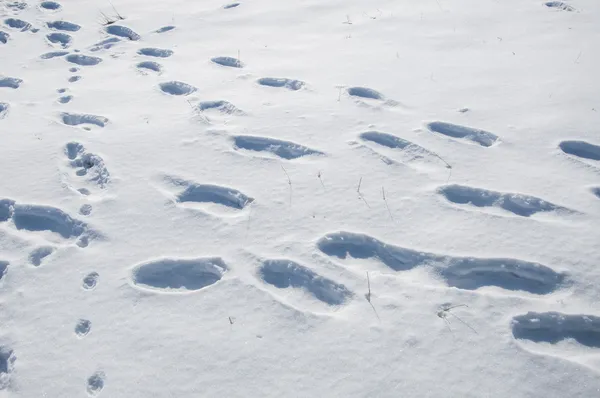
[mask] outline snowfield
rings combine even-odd
[[[51,1],[1,0],[0,11],[0,398],[59,397],[164,398],[179,397],[600,397],[600,3],[593,0],[544,1],[540,0],[350,0],[138,1]]]

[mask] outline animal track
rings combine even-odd
[[[173,53],[173,50],[154,48],[142,48],[137,51],[137,53],[141,55],[148,56],[164,58],[170,57]]]
[[[193,86],[189,85],[189,84],[177,81],[172,81],[168,82],[164,82],[159,84],[160,89],[164,92],[171,95],[188,95],[198,90]]]
[[[175,29],[175,26],[165,26],[156,30],[155,33],[164,33],[172,30]]]
[[[141,264],[135,267],[132,273],[132,280],[134,285],[145,287],[150,289],[181,292],[199,290],[215,283],[221,279],[228,268],[224,261],[220,258],[217,257],[213,258],[185,259],[172,259],[166,258]]]
[[[572,339],[584,346],[594,348],[600,348],[600,317],[589,315],[569,315],[556,312],[547,312],[543,313],[529,312],[527,314],[514,317],[512,324],[513,336],[517,339],[524,339],[533,341],[538,343],[542,342],[554,344],[566,339]]]
[[[10,384],[11,380],[12,373],[14,369],[14,365],[16,360],[16,357],[12,349],[6,346],[0,346],[0,391],[8,388]]]
[[[0,43],[5,44],[7,43],[10,36],[8,33],[1,31],[0,32]]]
[[[523,194],[495,192],[483,189],[457,185],[448,185],[438,189],[438,193],[445,197],[450,202],[463,205],[468,204],[478,207],[489,207],[500,208],[519,216],[528,217],[540,212],[563,211],[570,211],[569,209],[551,203],[539,198]]]
[[[115,37],[111,37],[106,39],[105,39],[93,45],[90,49],[91,52],[96,52],[105,49],[109,49],[121,41],[119,38]]]
[[[159,73],[162,71],[162,67],[159,63],[151,61],[144,61],[142,62],[141,62],[136,65],[138,69],[142,69],[151,70]]]
[[[65,56],[66,55],[70,53],[67,51],[52,51],[54,52],[50,52],[40,55],[41,60],[42,59],[48,59]]]
[[[206,101],[198,103],[197,109],[203,112],[214,110],[224,114],[229,114],[244,115],[244,112],[239,109],[229,102],[222,100],[216,101]]]
[[[231,57],[215,57],[211,59],[212,62],[223,66],[230,67],[239,68],[243,68],[244,64],[238,59]]]
[[[29,258],[30,263],[35,266],[40,266],[45,258],[52,254],[55,250],[53,247],[49,246],[44,246],[35,249],[30,253]]]
[[[66,95],[68,96],[63,96],[59,97],[58,102],[62,104],[69,103],[73,98],[73,96],[71,95]]]
[[[291,288],[302,289],[324,303],[331,305],[340,305],[345,303],[353,294],[343,285],[321,276],[308,268],[289,260],[277,259],[264,261],[259,270],[259,274],[263,281],[280,289]]]
[[[75,327],[74,331],[78,338],[83,338],[90,332],[91,328],[91,321],[83,319],[80,319],[77,323]]]
[[[84,290],[93,290],[96,286],[98,282],[99,275],[97,272],[93,272],[86,275],[83,279],[82,286]]]
[[[7,88],[18,89],[23,81],[22,79],[10,77],[0,77],[0,88]]]
[[[76,175],[81,177],[86,176],[88,181],[98,184],[103,189],[110,180],[110,174],[107,169],[103,160],[100,156],[87,152],[86,151],[83,145],[76,142],[71,142],[66,145],[65,152],[70,162],[70,166],[76,169]]]
[[[375,90],[369,88],[361,87],[351,87],[346,90],[350,96],[358,97],[366,99],[383,100],[386,98],[382,94]]]
[[[234,148],[258,152],[266,152],[288,160],[296,159],[304,156],[315,155],[322,155],[325,153],[291,142],[264,137],[250,136],[233,136]]]
[[[71,83],[73,83],[78,81],[82,79],[82,76],[73,76],[68,79],[68,81]]]
[[[262,78],[256,81],[260,85],[267,86],[271,87],[284,88],[295,91],[299,90],[305,86],[304,82],[297,80],[290,79],[284,78],[272,78],[268,77],[266,78]]]
[[[575,11],[575,8],[563,2],[559,1],[550,1],[545,3],[546,7],[558,9],[564,11]]]
[[[430,122],[427,126],[430,131],[454,138],[471,141],[485,147],[490,147],[500,139],[495,135],[486,131],[444,122]]]
[[[87,114],[79,114],[63,113],[61,116],[64,124],[72,126],[85,125],[95,125],[99,127],[105,127],[105,124],[108,123],[108,119],[104,117],[95,115]]]
[[[127,27],[118,25],[110,25],[105,28],[106,32],[113,35],[129,39],[129,40],[136,41],[140,39],[140,35],[135,32],[131,29]]]
[[[235,189],[216,185],[199,184],[174,178],[168,177],[165,179],[177,186],[186,188],[182,192],[176,195],[176,201],[180,203],[192,202],[197,203],[212,203],[227,207],[234,209],[241,210],[254,201],[254,199]]]
[[[47,25],[50,29],[75,32],[80,30],[81,26],[77,25],[77,24],[66,21],[55,21],[51,22],[48,22]]]
[[[422,252],[397,246],[390,245],[368,235],[348,232],[337,232],[329,234],[318,240],[317,247],[325,254],[343,259],[349,255],[354,258],[361,259],[373,258],[377,259],[390,268],[396,271],[405,271],[421,266],[433,267],[449,286],[467,290],[474,290],[488,286],[495,286],[508,290],[529,292],[535,294],[548,294],[562,287],[566,281],[566,275],[558,273],[543,265],[514,259],[459,257],[455,257]]]
[[[8,113],[10,106],[8,103],[0,102],[0,120],[2,120]]]
[[[12,221],[16,230],[25,230],[33,232],[38,231],[48,231],[58,235],[65,239],[77,239],[77,245],[81,247],[88,246],[89,238],[97,236],[95,231],[91,230],[86,224],[73,218],[60,209],[48,206],[32,205],[20,205],[9,199],[4,199],[0,201],[0,222]]]
[[[40,3],[40,8],[45,10],[54,11],[60,10],[62,7],[59,3],[52,1],[44,1]]]
[[[13,29],[19,30],[24,32],[25,31],[29,30],[31,28],[31,24],[23,20],[14,18],[8,18],[4,20],[4,24],[9,27]]]
[[[583,141],[564,141],[559,144],[560,149],[567,154],[575,156],[581,158],[593,160],[600,160],[600,146],[596,145]]]
[[[229,9],[237,7],[241,4],[239,3],[230,3],[232,4],[228,4],[223,7],[225,9]]]
[[[71,36],[65,33],[54,32],[56,33],[51,33],[46,36],[49,42],[53,44],[57,44],[64,48],[67,48],[71,44],[72,38]]]
[[[97,396],[102,390],[104,388],[106,376],[104,372],[98,371],[88,378],[87,383],[87,393],[91,396]]]
[[[72,54],[65,57],[68,62],[83,66],[94,66],[102,62],[102,59],[98,57],[89,56],[81,54]]]

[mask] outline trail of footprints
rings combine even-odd
[[[418,267],[430,269],[433,283],[440,282],[451,288],[470,290],[494,288],[537,295],[551,294],[573,283],[568,274],[539,263],[509,258],[460,257],[426,252],[390,244],[361,233],[341,231],[327,234],[316,241],[316,248],[328,258],[344,261],[348,259],[376,261],[394,272],[405,272]],[[38,246],[30,252],[28,260],[35,267],[39,266],[57,250],[56,244],[72,242],[83,248],[100,234],[87,224],[56,208],[46,206],[21,204],[9,199],[0,199],[0,224],[6,224],[18,231],[51,234],[49,245]],[[189,293],[213,286],[225,277],[231,268],[221,256],[200,258],[165,258],[137,264],[131,270],[131,282],[134,287],[158,292]],[[272,293],[290,289],[330,307],[346,306],[356,294],[343,285],[298,262],[281,259],[260,259],[254,276]],[[585,315],[571,315],[554,312],[538,313],[531,312],[513,318],[511,331],[516,339],[550,343],[571,339],[587,347],[600,348],[600,317]],[[538,213],[570,213],[570,209],[530,195],[500,192],[454,184],[439,187],[436,192],[450,204],[467,209],[483,208],[496,209],[522,217],[530,217]],[[239,212],[248,207],[255,199],[236,189],[212,184],[203,184],[168,176],[162,179],[170,198],[180,206],[197,205],[209,212],[216,208]],[[232,149],[247,155],[287,160],[326,155],[323,151],[294,142],[274,138],[246,135],[230,136]],[[82,187],[74,189],[83,195],[91,195],[90,187],[105,189],[111,178],[102,157],[87,151],[81,143],[71,142],[65,146],[66,162],[71,170],[69,179],[79,180]],[[92,67],[104,62],[101,57],[69,51],[81,26],[70,21],[56,20],[46,23],[48,45],[58,49],[39,55],[44,61],[59,58],[78,66],[68,69],[73,73],[79,72],[78,67]],[[450,166],[436,154],[419,145],[393,134],[377,131],[359,133],[358,140],[376,151],[388,150],[408,162],[418,159]],[[491,148],[502,142],[498,136],[485,130],[439,121],[426,124],[427,132],[459,143]],[[127,26],[112,24],[103,28],[108,36],[87,48],[90,53],[100,53],[128,41],[139,41],[142,36]],[[563,141],[558,146],[567,156],[597,166],[600,159],[600,146],[583,141]],[[164,67],[153,59],[165,59],[174,55],[173,50],[143,46],[136,51],[141,60],[134,66],[142,73],[163,73]],[[345,94],[361,105],[399,105],[378,91],[365,86],[345,87]],[[88,129],[105,127],[109,121],[105,116],[65,112],[59,116],[64,125]],[[263,77],[254,82],[265,89],[299,91],[307,87],[304,81],[281,77]],[[196,104],[196,111],[242,116],[246,114],[226,100],[204,100]],[[16,362],[15,353],[8,347],[0,345],[0,390],[7,388]],[[173,80],[159,83],[159,90],[170,96],[187,96],[198,90],[194,85]],[[106,374],[99,370],[87,378],[87,394],[97,396],[105,386]],[[2,24],[13,33],[38,32],[29,22],[17,18],[5,18]],[[218,56],[209,59],[216,67],[239,69],[247,67],[239,58]],[[80,318],[73,328],[76,338],[84,339],[92,331],[92,321]],[[92,272],[82,277],[81,288],[90,292],[98,286],[99,274]],[[17,77],[0,76],[0,89],[19,89],[23,81]],[[62,4],[52,1],[42,1],[37,7],[48,14],[61,12]],[[548,8],[563,11],[576,11],[565,2],[551,1],[543,4]],[[0,287],[10,267],[9,261],[0,261]],[[74,98],[59,88],[58,103],[67,104]],[[0,105],[0,120],[7,116],[11,105],[3,101]],[[12,38],[11,33],[0,30],[0,44],[7,44]],[[88,217],[93,211],[91,204],[83,204],[78,213]],[[168,25],[151,32],[159,35],[171,31],[176,27]],[[600,187],[592,187],[589,191],[600,199]],[[231,3],[222,7],[227,10],[237,8],[241,3]],[[73,84],[82,76],[71,76],[68,80]]]

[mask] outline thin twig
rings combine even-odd
[[[322,179],[322,175],[320,170],[318,173],[318,177],[321,183],[321,184],[325,190],[325,186],[324,183]]]
[[[359,196],[359,199],[363,200],[367,207],[370,208],[370,206],[360,191],[360,189],[362,181],[362,177],[360,177],[358,185],[357,192]]]
[[[367,276],[368,288],[368,292],[365,296],[365,297],[369,303],[373,310],[375,314],[379,321],[380,323],[381,321],[381,320],[376,309],[371,301],[371,295],[370,280],[368,271],[366,272]]]
[[[478,332],[471,326],[466,322],[461,319],[461,318],[454,314],[450,312],[447,312],[451,315],[457,319],[462,323],[471,329],[474,333],[478,334]]]
[[[281,167],[285,174],[288,180],[288,182],[290,190],[290,201],[289,199],[290,205],[290,209],[292,206],[292,201],[293,189],[291,180],[285,168],[284,168],[282,164]]]
[[[118,18],[118,19],[123,20],[126,18],[122,17],[113,4],[110,0],[108,0],[109,3],[115,12]]]
[[[382,193],[383,199],[384,201],[389,214],[392,221],[394,221],[394,219],[392,213],[388,204],[387,199],[386,201],[385,190],[383,186],[382,188]]]

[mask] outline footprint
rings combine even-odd
[[[0,32],[0,43],[5,44],[7,43],[10,36],[8,33],[1,31]]]
[[[167,258],[152,261],[135,266],[132,272],[132,281],[134,285],[148,289],[169,292],[181,293],[198,290],[214,284],[222,278],[228,268],[224,261],[220,258],[179,259]]]
[[[76,76],[71,76],[68,80],[68,82],[73,83],[78,81],[82,79],[82,76],[78,76],[78,75]]]
[[[47,257],[51,255],[55,250],[53,247],[49,246],[43,246],[38,248],[37,248],[32,251],[29,256],[29,260],[32,265],[36,266],[36,267],[41,265],[43,260]]]
[[[68,62],[83,66],[94,66],[102,62],[102,59],[98,57],[89,56],[81,54],[72,54],[65,57]]]
[[[95,125],[99,127],[105,127],[106,123],[108,123],[108,119],[102,116],[93,115],[89,114],[82,114],[62,113],[61,116],[63,123],[70,126],[87,125]]]
[[[76,325],[74,331],[78,338],[82,339],[83,338],[90,332],[91,328],[91,321],[83,319],[79,319],[79,320]]]
[[[155,31],[155,33],[164,33],[172,30],[175,29],[175,26],[171,26],[173,25],[169,26],[165,26],[160,28]]]
[[[40,8],[45,10],[52,11],[57,11],[61,9],[62,7],[59,3],[52,1],[44,1],[39,4]]]
[[[29,30],[31,28],[31,24],[23,20],[14,18],[8,18],[4,20],[4,24],[9,27],[13,29],[19,30],[24,32],[25,31]]]
[[[369,131],[360,134],[359,137],[362,141],[369,143],[373,143],[383,147],[396,150],[400,150],[403,155],[409,157],[405,160],[411,161],[428,158],[432,161],[438,163],[442,161],[446,168],[452,168],[437,155],[420,146],[409,141],[390,134],[377,131]]]
[[[216,185],[200,184],[180,179],[173,177],[165,176],[164,181],[184,190],[175,195],[174,199],[178,203],[204,203],[213,204],[230,209],[241,210],[254,201],[254,199],[235,189]]]
[[[197,109],[203,112],[212,111],[216,111],[223,114],[240,115],[244,115],[245,113],[229,102],[222,100],[216,101],[205,101],[201,102],[197,105]]]
[[[226,9],[229,9],[237,7],[241,4],[239,3],[231,3],[226,5],[222,8]]]
[[[73,96],[71,95],[66,95],[68,96],[63,96],[59,97],[58,102],[62,104],[65,104],[70,102],[73,98]]]
[[[563,2],[559,1],[550,1],[543,4],[547,7],[552,8],[564,11],[575,11],[575,8]]]
[[[315,298],[329,305],[335,306],[344,304],[348,299],[352,297],[352,293],[343,285],[321,276],[308,268],[289,260],[279,259],[265,260],[259,269],[259,275],[263,281],[280,289],[285,289],[291,287],[297,289],[302,289]]]
[[[377,91],[373,89],[362,87],[351,87],[347,89],[348,94],[351,96],[357,97],[365,99],[381,100],[385,100],[385,98],[382,94]]]
[[[304,82],[297,80],[290,79],[284,78],[272,78],[268,77],[266,78],[262,78],[256,81],[260,85],[267,86],[271,87],[284,88],[295,91],[299,90],[305,86]]]
[[[98,396],[103,389],[105,384],[106,376],[104,372],[98,371],[91,376],[87,379],[87,391],[88,395],[93,396]]]
[[[51,43],[60,45],[63,49],[69,47],[72,41],[72,37],[69,35],[65,33],[55,32],[56,33],[51,33],[46,36],[47,40]]]
[[[11,221],[13,226],[18,230],[24,230],[32,232],[49,232],[66,240],[76,240],[77,245],[81,247],[87,246],[90,238],[97,236],[96,232],[89,228],[87,224],[73,218],[60,209],[48,206],[32,205],[21,205],[9,199],[4,199],[0,201],[0,222],[6,222]]]
[[[0,120],[1,120],[7,116],[10,106],[8,103],[0,102]]]
[[[0,260],[0,283],[8,271],[8,268],[9,262],[7,261]]]
[[[67,21],[54,21],[52,22],[48,22],[47,25],[50,29],[75,32],[80,30],[81,26],[78,25]]]
[[[466,290],[475,290],[489,286],[494,286],[513,291],[524,291],[535,294],[548,294],[566,285],[567,281],[567,274],[557,273],[547,266],[515,259],[458,257],[428,253],[391,245],[364,234],[348,232],[329,233],[317,241],[317,247],[325,254],[343,259],[349,256],[356,259],[376,259],[395,271],[405,271],[422,266],[432,267],[441,277],[448,286]]]
[[[86,216],[91,214],[91,213],[93,209],[92,205],[88,204],[85,204],[80,207],[79,214]]]
[[[485,147],[490,147],[500,139],[495,135],[486,131],[458,125],[442,122],[430,122],[427,126],[430,131],[454,138],[471,141]]]
[[[291,160],[306,156],[315,155],[324,155],[324,153],[292,142],[263,137],[253,136],[234,136],[234,149],[241,149],[251,151],[268,153],[284,159]]]
[[[144,61],[139,63],[135,66],[139,69],[144,70],[149,70],[160,73],[162,72],[162,67],[159,63],[151,61]]]
[[[78,72],[79,70],[79,68],[75,67],[73,67],[69,69],[69,72],[74,73]]]
[[[19,88],[23,80],[18,78],[8,77],[0,77],[0,88],[10,88],[15,89]]]
[[[595,188],[591,188],[591,192],[597,197],[600,199],[600,187],[593,187]]]
[[[90,51],[92,52],[96,52],[105,49],[109,49],[121,41],[119,38],[115,37],[110,37],[99,42],[90,47]]]
[[[572,212],[572,210],[551,203],[539,198],[523,194],[509,193],[503,193],[465,186],[457,185],[448,185],[438,189],[438,193],[445,197],[449,201],[456,204],[465,205],[470,205],[478,207],[487,207],[500,208],[519,216],[528,217],[540,212],[551,212],[555,211]]]
[[[169,57],[173,54],[173,50],[154,48],[142,48],[137,51],[138,54],[146,56],[150,56],[154,57],[165,58]]]
[[[97,184],[100,188],[104,188],[110,180],[110,174],[108,171],[102,158],[95,154],[87,152],[82,144],[75,142],[71,142],[66,145],[65,152],[69,160],[70,166],[76,169],[75,174],[80,177],[86,177],[87,181]]]
[[[583,141],[564,141],[559,144],[560,149],[567,154],[575,156],[580,158],[594,160],[600,160],[600,146],[596,145]]]
[[[555,344],[565,340],[572,340],[586,347],[593,348],[600,348],[600,317],[589,315],[570,315],[557,312],[546,312],[542,313],[528,312],[527,314],[514,317],[512,324],[512,331],[515,338],[521,340],[529,340],[538,343],[546,343]]]
[[[0,345],[0,391],[7,389],[10,385],[11,381],[11,377],[14,369],[14,365],[16,361],[16,357],[13,350],[6,346]]]
[[[129,39],[129,40],[136,41],[142,37],[138,34],[128,27],[116,25],[110,25],[105,28],[106,32],[113,35]]]
[[[198,89],[193,86],[189,85],[189,84],[178,81],[172,81],[168,82],[164,82],[159,84],[160,89],[165,93],[172,95],[189,95]]]
[[[93,290],[97,286],[99,275],[97,272],[93,272],[86,275],[83,279],[82,286],[84,290]]]
[[[66,55],[70,53],[67,51],[52,51],[54,52],[50,52],[40,55],[41,60],[42,59],[53,59],[51,58],[61,57]]]
[[[238,68],[243,68],[244,64],[238,59],[231,57],[215,57],[211,59],[211,61],[217,64],[224,66]]]

